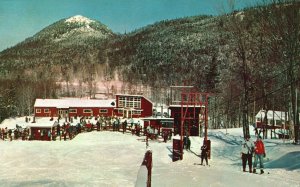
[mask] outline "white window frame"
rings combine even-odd
[[[108,109],[99,109],[99,113],[101,114],[108,113]]]
[[[136,115],[141,115],[141,111],[133,111],[133,114]]]
[[[50,109],[46,108],[45,110],[44,108],[44,113],[50,113]]]
[[[118,103],[118,107],[131,108],[141,108],[141,97],[130,97],[123,96],[119,97]]]
[[[125,107],[126,105],[126,100],[127,100],[125,96],[120,96],[118,100],[118,107]]]
[[[77,113],[77,109],[69,109],[69,113]]]
[[[41,109],[36,109],[36,113],[41,113]]]
[[[93,110],[91,109],[83,109],[83,113],[87,113],[92,114],[93,112]]]

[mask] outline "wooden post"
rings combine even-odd
[[[152,169],[152,153],[149,149],[145,154],[144,159],[142,163],[142,165],[145,165],[147,169],[148,173],[147,171],[147,187],[151,187],[151,183]]]

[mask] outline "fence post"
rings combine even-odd
[[[148,173],[147,171],[147,187],[151,187],[151,183],[152,169],[152,153],[149,149],[145,154],[144,159],[142,163],[142,165],[145,165],[147,169]]]

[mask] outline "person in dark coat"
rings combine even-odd
[[[67,132],[64,128],[63,132],[63,136],[65,142],[66,140],[66,138]]]
[[[60,136],[60,126],[58,122],[57,126],[56,131],[57,129],[57,136]]]
[[[123,123],[123,135],[126,131],[127,127],[127,121],[126,119]]]
[[[185,135],[183,138],[183,149],[186,149],[187,143],[187,137]]]
[[[98,120],[96,124],[97,128],[97,131],[100,131],[100,122]]]
[[[191,142],[190,138],[189,137],[188,135],[187,137],[187,143],[186,150],[190,150]]]
[[[164,130],[166,131],[163,131],[163,138],[165,143],[166,143],[169,135],[168,131]]]
[[[207,166],[208,164],[208,148],[206,144],[205,143],[204,141],[203,144],[201,147],[201,165],[203,165],[203,161],[205,158],[206,164]]]
[[[12,141],[12,130],[10,128],[8,131],[9,140]]]

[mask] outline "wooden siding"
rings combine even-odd
[[[187,132],[183,132],[185,133],[183,134],[187,133],[191,136],[199,136],[199,120],[200,108],[196,108],[195,111],[195,119],[186,119],[185,123],[187,127]],[[181,128],[181,107],[170,107],[171,113],[171,118],[174,118],[174,134],[180,134]],[[186,115],[189,116],[194,116],[194,109],[193,107],[189,107]],[[185,112],[185,107],[184,110]]]

